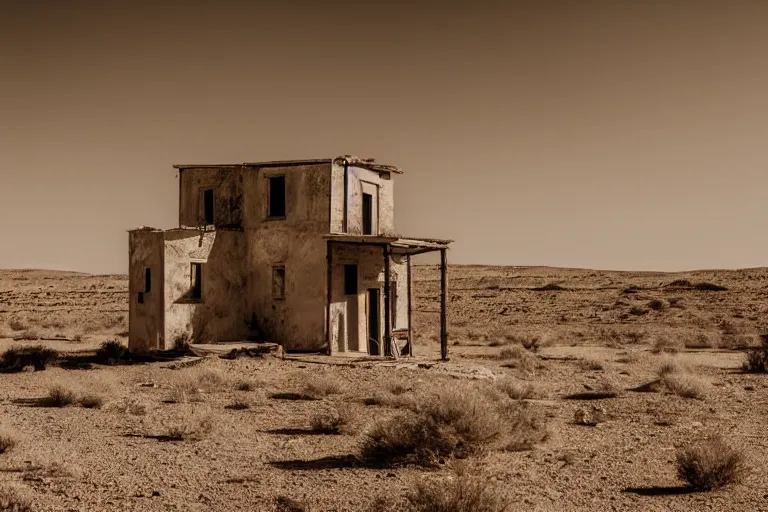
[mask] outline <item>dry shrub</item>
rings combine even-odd
[[[79,400],[80,405],[85,408],[93,408],[100,409],[104,402],[104,398],[100,395],[93,392],[89,392],[82,395]]]
[[[680,340],[663,337],[658,337],[655,341],[650,351],[655,354],[664,353],[678,353],[684,346]]]
[[[407,493],[404,511],[411,512],[503,512],[510,509],[511,503],[499,493],[497,489],[488,485],[488,478],[481,475],[474,475],[467,471],[461,471],[456,476],[448,479],[432,480],[421,480]]]
[[[706,382],[697,376],[687,373],[668,373],[660,377],[665,387],[672,393],[685,398],[703,399],[706,393]]]
[[[648,314],[650,310],[643,306],[635,305],[630,308],[629,312],[631,315],[638,316],[642,316]]]
[[[96,353],[96,357],[98,361],[104,364],[112,365],[117,364],[121,361],[125,360],[129,357],[130,353],[127,347],[118,340],[107,340],[102,343]]]
[[[47,366],[58,358],[58,352],[42,345],[22,347],[12,347],[5,351],[0,357],[0,369],[7,372],[22,371],[25,367],[32,366],[37,371],[45,370]]]
[[[310,423],[310,427],[313,432],[324,434],[339,434],[345,426],[349,424],[352,416],[350,411],[345,408],[337,408],[332,410],[314,415],[311,419]]]
[[[246,410],[250,408],[251,404],[247,400],[241,399],[236,399],[234,402],[226,406],[227,409],[236,410]]]
[[[212,414],[208,411],[191,411],[170,421],[165,421],[166,437],[171,440],[181,441],[189,439],[199,439],[204,437],[213,431],[214,423]]]
[[[647,303],[647,307],[651,310],[657,311],[661,311],[669,307],[667,302],[661,299],[652,299]]]
[[[657,370],[657,374],[661,377],[669,374],[680,373],[692,373],[692,368],[678,359],[671,357],[661,359],[661,362]]]
[[[546,417],[531,405],[523,402],[519,402],[510,405],[506,409],[502,411],[502,416],[508,429],[505,439],[505,450],[515,452],[532,450],[536,444],[544,443],[549,437],[549,432],[546,425]]]
[[[508,397],[514,400],[520,400],[537,398],[541,394],[533,383],[527,382],[521,382],[508,378],[498,381],[496,388]]]
[[[762,347],[749,349],[746,353],[746,361],[743,366],[743,371],[750,373],[764,373],[768,372],[768,335],[761,337]]]
[[[50,387],[48,395],[45,400],[46,404],[51,407],[65,407],[74,404],[77,400],[77,394],[75,391],[60,384],[57,384]]]
[[[403,394],[401,395],[393,395],[392,393],[383,391],[376,391],[371,397],[364,400],[363,403],[369,406],[375,406],[388,407],[396,409],[401,409],[406,408],[411,409],[415,406],[417,399],[412,396]]]
[[[130,398],[111,404],[109,407],[110,410],[121,414],[128,414],[134,416],[145,416],[149,408],[146,402],[139,399]]]
[[[311,509],[302,503],[286,496],[280,495],[275,500],[275,508],[276,512],[310,512]]]
[[[377,421],[365,434],[361,450],[362,457],[370,462],[387,465],[402,462],[412,462],[422,465],[432,465],[443,459],[454,457],[462,458],[480,453],[501,438],[505,426],[496,406],[486,397],[466,387],[458,387],[434,396],[426,396],[418,404],[416,410],[395,416],[386,421]]]
[[[587,371],[600,371],[604,369],[602,361],[596,358],[590,357],[579,360],[578,364],[581,369]]]
[[[677,474],[683,480],[693,489],[703,491],[708,491],[740,482],[747,470],[745,457],[743,452],[730,446],[719,437],[714,437],[683,448],[676,454]]]
[[[55,461],[53,462],[44,462],[38,463],[25,467],[24,471],[23,480],[28,481],[42,481],[46,479],[62,479],[79,478],[81,474],[80,468],[67,464]]]
[[[330,395],[343,393],[344,387],[338,380],[328,376],[315,374],[306,376],[304,386],[304,393],[312,397],[317,398],[325,397]]]
[[[692,349],[699,349],[712,348],[717,344],[705,333],[698,333],[691,336],[685,340],[684,344],[685,348]]]
[[[252,391],[257,388],[257,384],[253,381],[249,379],[241,379],[236,382],[235,387],[238,391],[246,391],[244,392]]]
[[[404,382],[399,380],[394,380],[396,381],[391,381],[387,383],[387,390],[393,395],[398,396],[408,392],[412,391],[412,389],[408,384]]]
[[[169,401],[176,403],[195,402],[202,400],[201,392],[212,392],[223,389],[227,386],[229,379],[227,375],[220,370],[212,368],[191,368],[178,371],[169,382],[170,394]]]
[[[32,512],[32,500],[29,494],[18,486],[2,485],[0,488],[0,511],[9,512]]]
[[[15,435],[9,431],[5,429],[0,429],[0,454],[6,453],[15,447],[17,443],[17,439]]]

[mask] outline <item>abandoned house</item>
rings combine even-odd
[[[411,331],[412,292],[411,287],[411,255],[437,251],[441,252],[441,339],[445,358],[446,342],[445,300],[447,240],[402,238],[396,234],[394,223],[394,176],[401,173],[398,168],[353,156],[328,159],[216,165],[177,165],[179,182],[179,228],[164,230],[144,227],[129,231],[129,347],[135,351],[169,350],[181,342],[200,343],[253,340],[277,342],[287,351],[384,355],[412,354]]]

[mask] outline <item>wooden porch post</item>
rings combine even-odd
[[[390,304],[390,253],[389,244],[385,244],[383,249],[384,257],[384,323],[384,355],[388,357],[392,355],[391,346]]]
[[[412,311],[412,297],[411,256],[409,253],[407,256],[407,310],[408,332],[408,346],[409,350],[408,354],[409,358],[413,356],[413,342],[414,338],[413,334]]]
[[[447,360],[448,356],[447,322],[446,311],[447,279],[447,253],[446,249],[441,249],[441,294],[440,298],[441,302],[440,319],[440,328],[441,356],[442,360]]]

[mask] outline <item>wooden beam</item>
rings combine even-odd
[[[332,300],[332,260],[333,242],[328,240],[327,245],[327,289],[326,312],[326,336],[327,354],[331,355],[332,351],[331,346],[332,337],[331,336],[331,311],[330,311]]]
[[[448,360],[447,319],[446,313],[447,281],[447,253],[446,249],[441,249],[441,294],[440,299],[441,303],[440,316],[440,328],[441,356],[442,360]]]
[[[384,263],[384,344],[384,355],[388,357],[392,355],[391,346],[390,303],[390,251],[388,243],[383,245]]]
[[[412,267],[410,254],[407,257],[407,310],[408,332],[408,356],[413,357],[413,335],[412,310],[412,278],[411,273]]]

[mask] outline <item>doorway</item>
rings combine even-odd
[[[381,346],[380,317],[380,290],[377,288],[368,289],[368,303],[367,307],[368,327],[368,347],[370,355],[381,355],[380,344]]]

